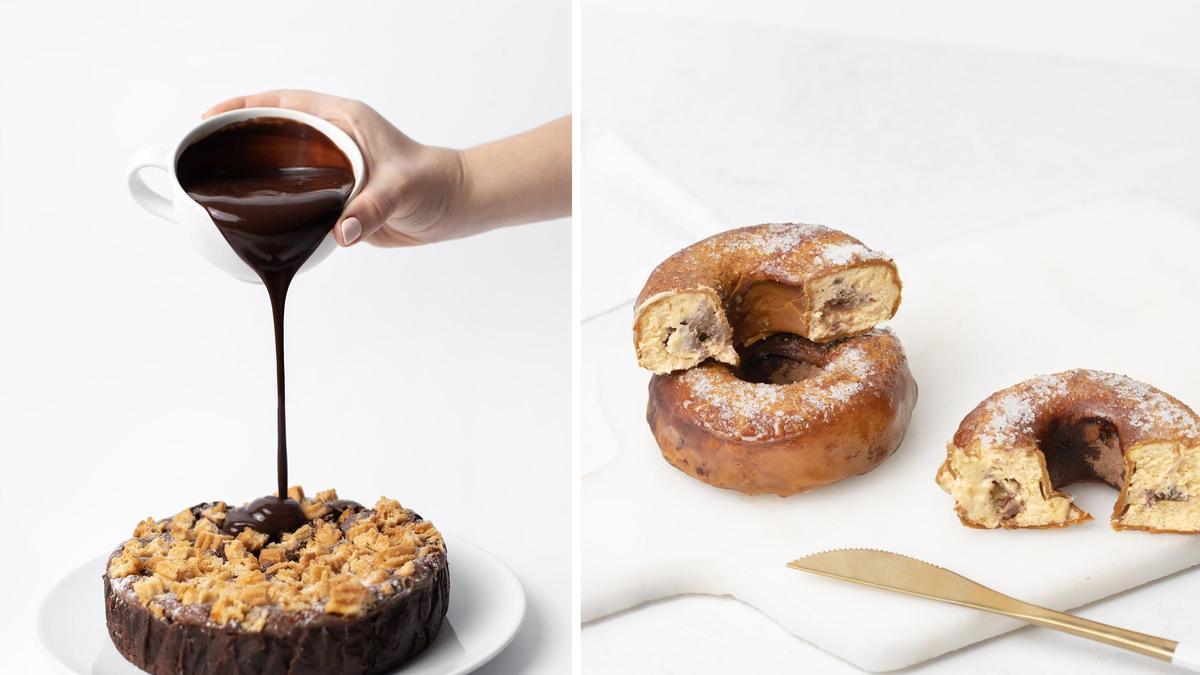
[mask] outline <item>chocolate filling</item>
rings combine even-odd
[[[1125,478],[1125,463],[1118,433],[1112,422],[1097,416],[1073,419],[1055,420],[1041,437],[1038,444],[1044,456],[1052,486],[1057,489],[1078,481],[1100,481],[1119,489]]]
[[[997,514],[1002,521],[1010,520],[1021,512],[1022,506],[1014,491],[1009,489],[1008,483],[1012,483],[1015,487],[1019,487],[1018,482],[1006,479],[1002,482],[994,482],[990,491],[990,496],[993,501]]]
[[[234,536],[248,528],[268,535],[270,541],[277,542],[285,532],[293,532],[306,523],[307,519],[299,502],[292,499],[281,499],[275,496],[266,496],[254,500],[248,504],[231,510],[228,514],[222,527],[224,533]]]
[[[823,312],[839,312],[852,310],[871,299],[862,295],[849,287],[841,287],[838,291],[835,296],[824,304],[822,308]],[[833,283],[838,286],[841,283],[841,279],[835,279]]]
[[[1167,490],[1153,491],[1147,490],[1145,494],[1145,501],[1147,506],[1153,506],[1159,502],[1164,501],[1182,502],[1188,500],[1188,496],[1179,491],[1176,486],[1170,486]]]

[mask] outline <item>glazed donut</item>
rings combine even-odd
[[[738,365],[737,349],[775,333],[793,333],[819,343],[865,332],[895,314],[900,302],[901,284],[895,264],[884,254],[870,250],[854,237],[819,225],[795,224],[767,224],[731,230],[701,241],[669,257],[652,272],[635,304],[634,340],[639,365],[658,374],[690,368],[711,357],[731,365]]]
[[[947,457],[937,474],[937,483],[955,499],[956,511],[963,525],[980,528],[1040,528],[1073,525],[1092,519],[1059,489],[1080,480],[1099,480],[1120,490],[1111,518],[1112,528],[1184,533],[1200,532],[1200,418],[1183,403],[1156,388],[1121,375],[1089,370],[1073,370],[1037,377],[992,394],[967,415],[947,448]]]
[[[804,492],[874,469],[900,445],[918,393],[901,344],[889,330],[877,330],[831,343],[819,344],[795,335],[776,334],[742,350],[739,369],[712,361],[682,372],[653,375],[649,387],[648,420],[665,459],[680,470],[706,483],[751,494],[768,493],[784,496]]]

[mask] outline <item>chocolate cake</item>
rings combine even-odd
[[[435,640],[448,607],[448,565],[444,540],[433,524],[391,499],[381,498],[372,509],[338,497],[332,489],[307,498],[299,488],[291,488],[288,496],[302,507],[305,519],[300,526],[272,537],[247,526],[226,527],[231,511],[224,502],[203,503],[158,522],[150,518],[138,524],[131,537],[111,554],[103,577],[107,625],[113,644],[131,663],[154,674],[365,674],[386,672],[412,658]]]

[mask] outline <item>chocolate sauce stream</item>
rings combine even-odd
[[[337,222],[354,183],[353,174],[348,159],[327,137],[307,125],[281,118],[258,118],[228,125],[188,146],[179,159],[176,172],[184,191],[208,211],[217,228],[238,256],[257,273],[267,290],[272,309],[275,345],[277,392],[277,496],[261,498],[229,514],[224,529],[234,534],[247,526],[276,538],[281,532],[294,529],[305,521],[299,503],[286,498],[288,482],[284,340],[284,313],[287,294],[293,278]]]
[[[290,286],[290,280],[269,279],[263,274],[263,280],[267,287],[272,310],[275,345],[276,365],[277,395],[278,404],[277,409],[277,495],[281,497],[287,495],[288,481],[287,443],[286,424],[286,398],[284,348],[284,310],[287,291]]]

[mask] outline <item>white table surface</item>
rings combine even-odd
[[[675,184],[671,199],[688,193],[696,200],[664,225],[676,232],[707,209],[730,226],[776,220],[818,221],[844,228],[897,255],[975,229],[997,226],[1029,214],[1117,192],[1138,191],[1171,201],[1200,218],[1195,169],[1200,163],[1200,47],[1180,29],[1197,10],[1177,2],[1138,3],[1027,2],[1004,3],[1002,9],[928,0],[889,10],[888,3],[691,3],[686,9],[665,0],[583,0],[583,118],[586,139],[617,138]],[[693,596],[656,602],[584,626],[581,662],[586,673],[857,672],[854,668],[787,633],[755,610],[728,598]],[[1155,662],[1046,631],[1023,629],[911,669],[921,673],[985,672],[1115,673],[1168,671]],[[1194,569],[1080,610],[1090,618],[1177,638],[1200,636],[1200,618],[1191,606],[1200,573]],[[636,247],[645,221],[622,225],[619,208],[601,229],[588,219],[590,198],[584,210],[584,297],[615,299],[627,291],[592,284],[628,283],[629,273],[604,273],[621,262],[610,253],[619,246]],[[601,466],[614,449],[585,408],[583,469]],[[584,397],[588,396],[589,345],[584,341]]]
[[[0,559],[5,598],[0,616],[0,672],[51,673],[34,632],[34,614],[45,591],[65,572],[123,540],[138,520],[213,498],[240,500],[263,494],[274,487],[274,375],[269,311],[264,290],[223,276],[194,253],[181,231],[139,209],[125,193],[124,166],[136,148],[175,142],[207,106],[228,96],[282,86],[305,87],[364,99],[421,141],[460,147],[519,131],[570,111],[570,7],[556,0],[485,3],[280,3],[275,14],[259,3],[11,3],[0,1],[0,484],[7,546]],[[516,570],[528,594],[528,615],[515,643],[481,672],[562,674],[570,664],[570,403],[570,231],[567,221],[556,221],[419,249],[341,251],[297,280],[288,303],[289,410],[292,481],[364,501],[392,495],[454,534],[490,550]]]

